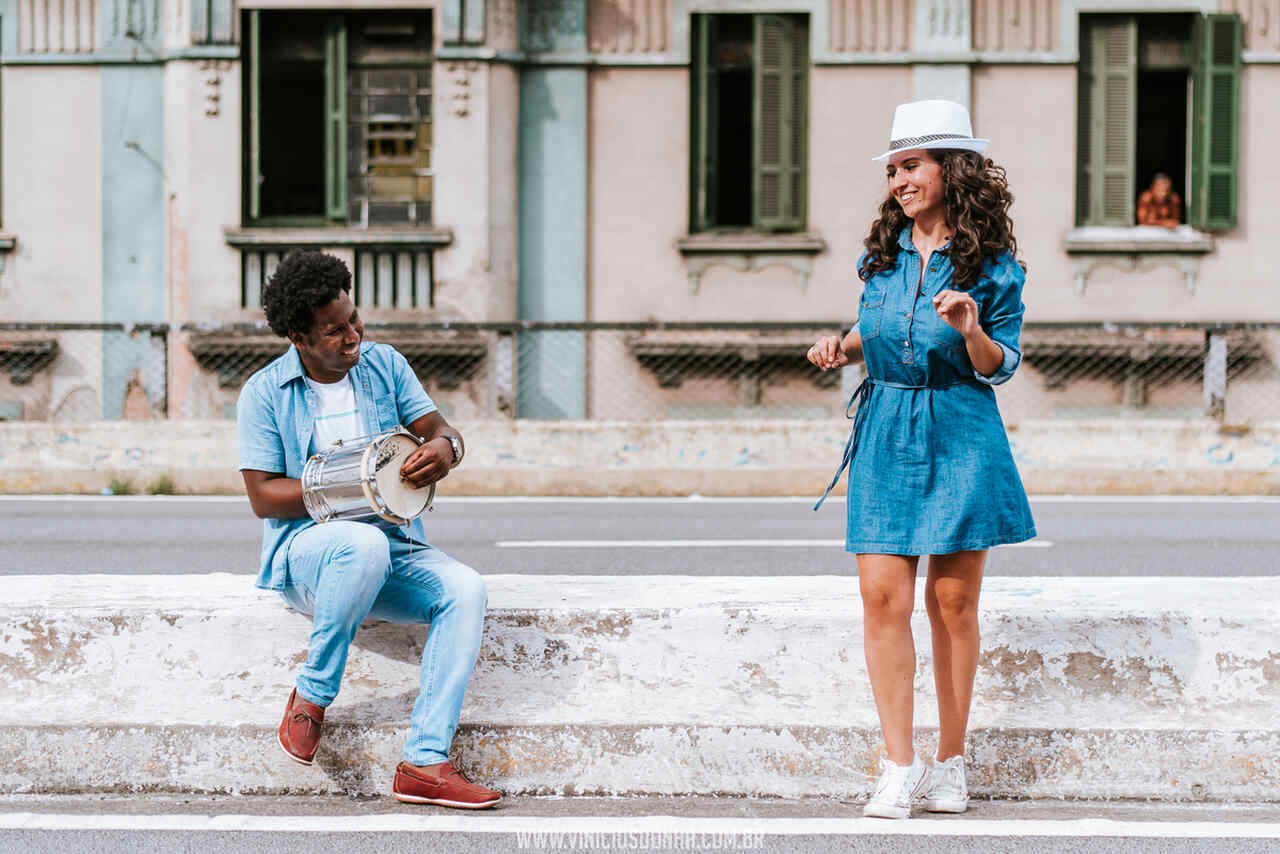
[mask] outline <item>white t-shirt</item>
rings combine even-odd
[[[357,410],[353,385],[349,374],[337,383],[320,383],[304,375],[307,386],[315,395],[317,402],[313,433],[313,452],[333,445],[335,441],[353,439],[362,435],[360,414]]]

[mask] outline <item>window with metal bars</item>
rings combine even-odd
[[[693,19],[691,213],[692,231],[747,230],[778,232],[803,230],[806,221],[809,34],[807,15],[694,15]]]
[[[248,54],[245,64],[245,220],[256,225],[414,226],[430,224],[432,218],[431,19],[429,11],[383,11],[360,13],[251,10],[245,12]]]
[[[1237,218],[1237,177],[1242,23],[1238,15],[1190,15],[1173,14],[1107,15],[1081,15],[1078,90],[1076,225],[1133,226],[1137,200],[1158,172],[1166,174],[1185,203],[1182,220],[1200,229],[1217,230],[1233,228]]]

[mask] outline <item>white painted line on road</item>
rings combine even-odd
[[[817,498],[805,496],[727,496],[627,497],[609,496],[593,497],[525,496],[458,496],[440,495],[435,504],[504,504],[508,503],[591,504],[650,504],[673,503],[748,504],[812,504]],[[1167,504],[1280,504],[1280,496],[1268,495],[1105,495],[1060,494],[1056,495],[1029,495],[1030,503]],[[51,494],[1,494],[0,502],[182,502],[247,503],[246,495],[123,495]],[[843,503],[845,499],[841,494],[828,497],[827,502]]]
[[[776,540],[764,539],[752,540],[712,539],[656,540],[510,540],[494,542],[496,548],[693,548],[704,547],[715,548],[738,547],[790,547],[801,548],[824,547],[842,547],[845,541],[838,539],[808,539]]]
[[[1107,495],[1063,494],[1061,495],[1029,495],[1030,503],[1135,504],[1280,504],[1280,496],[1270,495]]]
[[[841,539],[697,539],[663,540],[511,540],[497,541],[493,544],[498,548],[722,548],[744,547],[749,548],[787,548],[844,547],[845,541]],[[1037,539],[998,548],[1048,548],[1054,546],[1051,541]]]
[[[75,830],[297,833],[447,832],[517,834],[689,834],[842,835],[993,837],[1102,837],[1226,839],[1280,839],[1280,823],[1242,822],[1119,821],[1107,819],[1045,820],[1005,820],[919,817],[907,822],[860,818],[805,818],[685,817],[662,816],[530,817],[493,815],[390,814],[372,815],[169,815],[10,813],[0,815],[0,830]]]
[[[215,503],[248,503],[247,496],[243,495],[114,495],[48,494],[30,495],[16,494],[0,494],[0,502],[85,502],[148,503],[152,502],[165,503],[190,502]]]

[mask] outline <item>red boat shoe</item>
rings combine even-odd
[[[465,809],[481,809],[493,806],[501,800],[502,794],[470,782],[448,762],[422,767],[403,761],[397,766],[393,783],[393,797],[404,803],[432,804]]]
[[[289,698],[283,718],[278,731],[278,741],[283,751],[294,761],[304,765],[312,765],[320,740],[325,709],[298,697],[296,687]]]

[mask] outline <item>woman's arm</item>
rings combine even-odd
[[[824,336],[805,354],[809,361],[823,370],[838,368],[861,361],[863,357],[861,336],[856,327],[843,337],[837,336]]]

